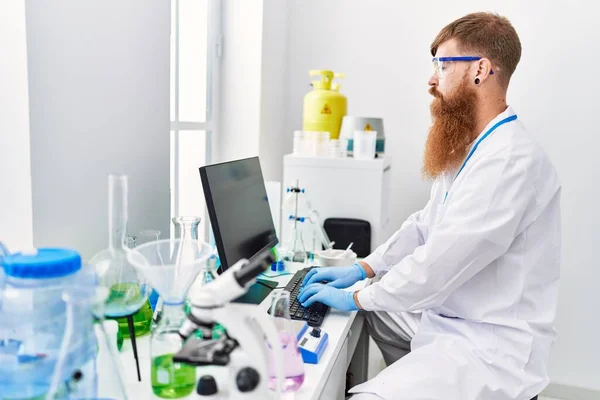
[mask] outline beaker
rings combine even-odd
[[[163,300],[163,310],[161,319],[152,333],[151,342],[151,356],[152,360],[151,369],[152,385],[154,394],[163,398],[179,398],[187,396],[193,391],[195,384],[195,367],[173,362],[173,355],[181,349],[182,340],[179,334],[180,323],[186,318],[183,308],[185,295],[210,255],[215,251],[209,244],[195,240],[180,240],[162,240],[144,244],[131,251],[128,258],[135,268],[146,276],[153,285]],[[181,246],[185,246],[188,257],[181,259],[181,255],[184,251]]]
[[[183,308],[183,303],[177,304],[171,304],[164,301],[162,315],[160,321],[153,331],[150,345],[151,357],[151,381],[154,394],[162,398],[179,398],[187,396],[193,392],[195,386],[196,376],[196,368],[190,365],[173,362],[173,355],[182,349],[182,339],[179,334],[179,329],[181,326],[181,321],[186,318]]]
[[[283,373],[283,383],[282,392],[295,392],[300,388],[304,380],[304,367],[302,357],[298,349],[298,345],[296,335],[289,312],[289,292],[283,290],[272,295],[272,301],[270,311],[273,321],[279,335],[279,344],[268,344],[269,380],[268,386],[270,390],[275,390],[277,383],[277,373]],[[283,371],[276,371],[272,346],[280,345],[283,352],[283,361],[284,367]]]

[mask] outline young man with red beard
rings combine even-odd
[[[517,33],[506,18],[491,13],[474,13],[452,22],[441,31],[431,45],[434,73],[430,80],[432,124],[426,144],[423,168],[424,177],[433,180],[430,198],[424,208],[411,216],[391,238],[363,261],[352,266],[314,269],[307,275],[299,298],[305,307],[317,301],[342,310],[365,310],[368,331],[380,348],[388,367],[373,379],[352,389],[355,399],[530,400],[548,384],[547,365],[551,345],[555,337],[554,324],[558,292],[561,239],[560,214],[560,185],[555,169],[546,154],[506,102],[507,88],[521,56],[521,46]],[[372,285],[354,293],[343,289],[366,277],[377,278]]]

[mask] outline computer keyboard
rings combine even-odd
[[[290,315],[293,320],[305,320],[309,326],[317,327],[321,325],[330,307],[322,303],[314,303],[306,309],[298,302],[297,298],[303,281],[306,275],[313,267],[308,267],[296,272],[286,286],[284,290],[290,292]]]

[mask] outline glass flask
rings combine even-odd
[[[301,354],[298,349],[298,345],[296,335],[289,312],[289,292],[283,290],[273,295],[270,312],[279,335],[280,345],[283,352],[283,361],[284,365],[283,374],[283,383],[282,392],[295,392],[302,386],[304,379],[304,366]],[[272,346],[268,345],[269,379],[268,386],[270,390],[276,390],[277,380],[277,372],[275,368],[274,356]]]
[[[181,263],[194,258],[194,248],[189,246],[190,241],[198,241],[198,227],[201,221],[201,218],[193,216],[180,216],[180,217],[171,218],[175,228],[175,236],[181,240],[181,246],[177,254],[177,262]],[[202,277],[203,273],[201,272],[191,286],[188,292],[193,293],[198,287],[202,286]],[[186,296],[185,305],[185,311],[187,312],[191,304],[190,301],[189,296]]]
[[[304,263],[307,263],[307,256],[302,233],[302,225],[306,219],[302,218],[297,218],[293,216],[289,216],[291,225],[289,238],[288,242],[284,246],[285,252],[282,254],[285,261]]]
[[[162,316],[157,326],[153,331],[151,341],[151,381],[154,394],[162,398],[166,398],[171,399],[185,397],[192,393],[194,390],[196,379],[196,368],[190,365],[173,362],[173,355],[181,349],[182,345],[182,340],[179,334],[179,330],[182,320],[185,319],[185,315],[182,304],[171,304],[164,301],[163,306]]]
[[[153,314],[150,302],[148,299],[144,304],[140,310],[136,312],[133,316],[134,329],[136,337],[144,336],[150,332]],[[109,319],[113,319],[117,321],[119,327],[117,339],[120,344],[119,349],[122,348],[123,338],[130,338],[130,332],[127,318],[123,317],[115,318],[109,317]],[[138,242],[138,237],[134,236],[127,236],[126,240],[127,248],[131,249],[136,247]],[[141,234],[139,238],[145,238]]]
[[[109,289],[109,293],[104,310],[106,317],[125,317],[134,314],[146,303],[151,288],[144,276],[138,274],[134,268],[127,260],[126,234],[127,230],[128,214],[127,198],[128,194],[128,178],[124,175],[109,175],[109,230],[108,228],[109,238],[108,248],[98,253],[90,259],[90,264],[94,266],[98,275],[100,285]]]
[[[100,286],[108,289],[108,295],[104,309],[105,316],[110,318],[127,317],[127,323],[137,369],[138,381],[141,381],[135,331],[136,326],[132,316],[147,303],[151,288],[145,276],[137,273],[136,269],[130,263],[127,256],[132,251],[126,247],[126,237],[128,217],[128,177],[124,175],[109,175],[108,180],[109,184],[108,197],[109,201],[108,210],[108,233],[109,239],[108,248],[93,256],[89,264],[95,268]],[[150,328],[152,313],[145,313],[143,318],[148,318],[142,324]]]
[[[214,250],[210,245],[196,240],[163,240],[147,243],[136,248],[129,255],[130,260],[137,270],[145,275],[163,300],[163,307],[162,316],[152,333],[150,345],[151,357],[151,372],[152,386],[154,394],[163,398],[178,398],[185,397],[193,392],[195,385],[196,371],[195,367],[179,363],[173,362],[173,355],[181,349],[183,343],[179,333],[180,325],[186,317],[183,306],[186,293],[209,257],[213,254]],[[182,258],[183,252],[187,256]]]
[[[200,290],[206,284],[217,278],[217,261],[216,256],[212,255],[205,263],[198,276],[190,288],[186,297],[184,309],[187,315],[191,306],[191,300],[194,293]],[[176,229],[176,237],[179,237],[183,243],[187,243],[191,240],[198,240],[198,227],[202,218],[191,216],[184,216],[171,219]],[[224,331],[223,327],[217,323],[213,329],[212,337],[215,339],[221,337]],[[178,257],[179,260],[185,260],[188,256],[189,250],[186,245],[183,245]],[[202,331],[197,331],[196,337],[202,339]]]

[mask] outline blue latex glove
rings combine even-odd
[[[346,288],[351,286],[357,282],[366,278],[366,272],[362,265],[355,263],[354,265],[347,267],[335,267],[315,268],[309,271],[303,281],[301,286],[304,287],[314,283],[325,281],[330,282],[326,285],[338,288]]]
[[[303,307],[307,308],[315,302],[319,302],[327,305],[333,308],[344,311],[353,311],[358,310],[358,306],[354,300],[352,292],[347,291],[322,284],[317,283],[307,286],[301,290],[298,296],[298,299]]]

